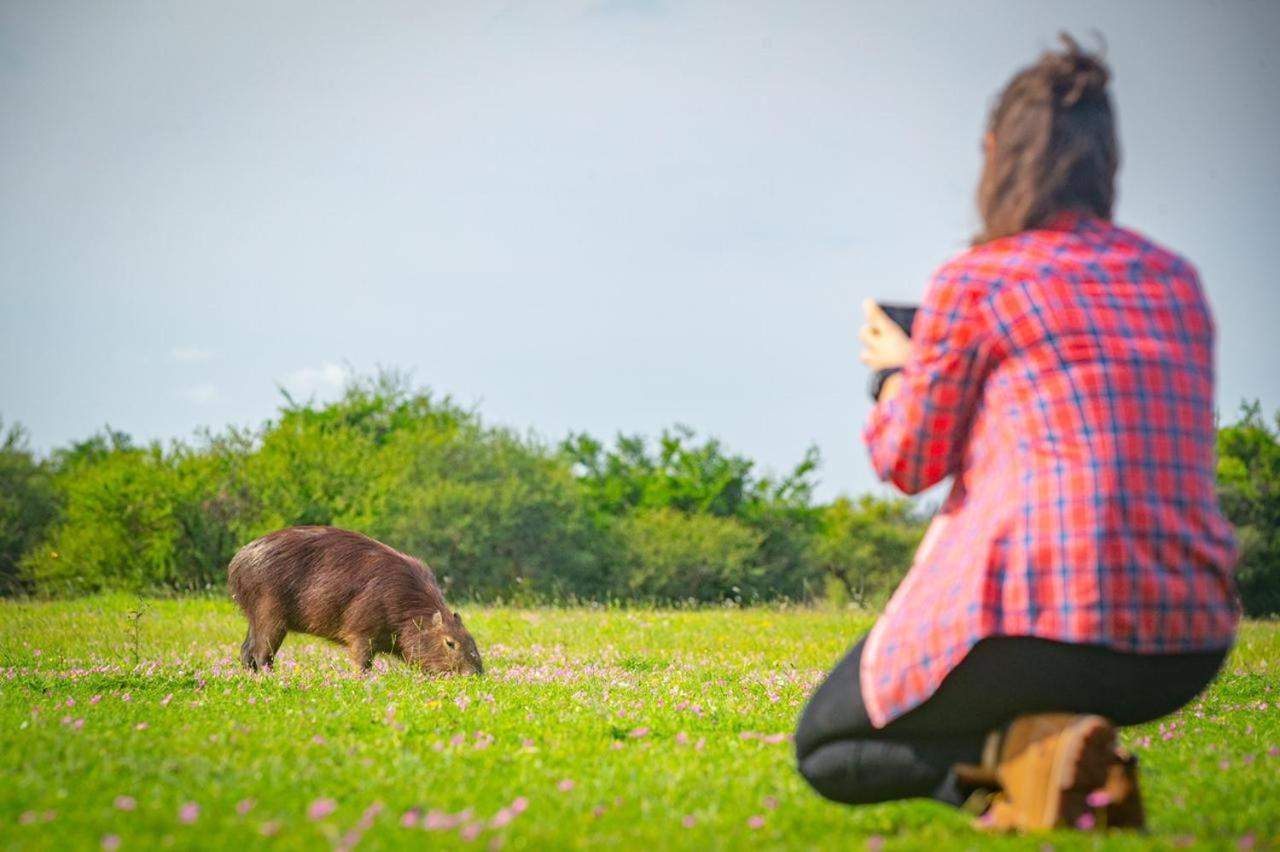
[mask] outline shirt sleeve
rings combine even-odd
[[[935,273],[913,325],[911,354],[902,371],[899,393],[875,405],[863,433],[876,474],[908,494],[916,494],[957,471],[962,460],[968,427],[981,392],[985,369],[986,336],[983,330],[981,310],[986,287],[970,279],[957,260]]]

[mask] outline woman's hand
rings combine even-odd
[[[872,299],[864,300],[863,307],[866,322],[859,331],[859,339],[863,346],[861,357],[862,362],[875,370],[902,367],[909,358],[911,346],[910,338]]]

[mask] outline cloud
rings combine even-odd
[[[171,359],[180,362],[200,362],[209,360],[212,354],[207,350],[192,346],[180,346],[170,350],[169,354]]]
[[[187,401],[197,405],[207,405],[215,403],[223,399],[220,392],[214,385],[198,385],[185,388],[179,392],[179,396]]]
[[[351,374],[348,368],[326,361],[321,367],[305,367],[294,371],[287,376],[283,383],[287,390],[302,394],[312,394],[323,390],[340,389],[346,385]]]

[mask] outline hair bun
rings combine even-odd
[[[1107,67],[1097,55],[1084,51],[1077,42],[1066,33],[1062,33],[1060,37],[1064,45],[1063,51],[1047,53],[1042,62],[1049,72],[1054,104],[1063,107],[1072,107],[1080,103],[1105,95],[1110,73]]]

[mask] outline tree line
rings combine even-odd
[[[0,429],[0,594],[58,596],[117,590],[145,593],[184,593],[222,590],[227,562],[240,545],[268,531],[295,524],[329,524],[359,530],[428,561],[449,596],[460,600],[743,603],[771,600],[883,603],[905,572],[928,519],[911,501],[862,497],[816,502],[813,493],[820,460],[814,448],[782,476],[762,475],[752,461],[685,427],[670,428],[655,440],[620,434],[611,445],[580,433],[555,444],[484,422],[478,414],[390,373],[352,381],[338,401],[322,404],[285,399],[276,417],[260,428],[202,432],[192,441],[140,444],[111,429],[41,457],[34,453],[21,426]],[[1243,551],[1239,577],[1247,609],[1254,614],[1280,611],[1280,420],[1268,425],[1257,405],[1246,407],[1240,422],[1219,430],[1219,478],[1224,507],[1239,530]]]

